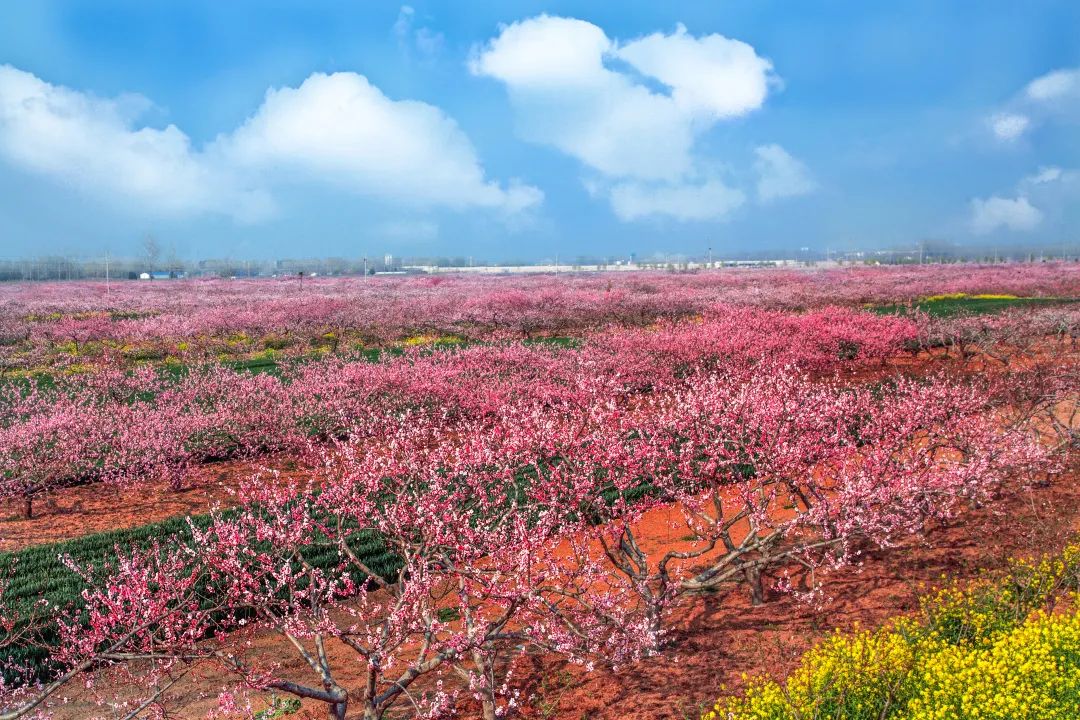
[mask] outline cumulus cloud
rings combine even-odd
[[[803,163],[792,156],[776,143],[757,147],[755,151],[756,158],[755,169],[758,175],[757,190],[758,199],[763,203],[778,199],[803,195],[813,192],[816,187],[816,183]]]
[[[694,38],[681,24],[670,34],[657,33],[625,42],[610,38],[600,27],[579,19],[541,15],[502,27],[497,37],[475,50],[469,64],[472,74],[497,79],[505,85],[514,108],[518,134],[529,141],[552,146],[600,174],[601,180],[590,182],[597,193],[606,195],[619,218],[633,219],[653,214],[666,214],[685,220],[718,217],[717,210],[703,210],[712,200],[716,209],[738,207],[722,189],[731,190],[707,176],[716,174],[693,150],[696,138],[721,120],[747,115],[762,106],[775,79],[770,62],[745,43],[716,34]]]
[[[970,223],[972,231],[977,234],[987,234],[1002,227],[1017,231],[1030,231],[1039,225],[1043,216],[1042,212],[1031,204],[1027,197],[1005,198],[996,196],[985,199],[976,198],[971,201],[971,218]]]
[[[41,175],[52,177],[80,190],[165,215],[176,215],[194,212],[214,212],[232,215],[240,220],[259,220],[271,212],[271,201],[263,190],[249,188],[227,170],[215,166],[205,155],[194,150],[188,136],[173,124],[161,129],[137,125],[139,117],[151,104],[135,95],[117,99],[102,99],[42,81],[30,73],[6,65],[0,67],[0,156],[11,164]]]
[[[1043,166],[1033,173],[1024,177],[1015,185],[1015,197],[993,196],[985,199],[979,198],[971,200],[969,224],[971,231],[977,234],[985,234],[1001,229],[1016,231],[1030,231],[1049,222],[1066,218],[1075,207],[1080,196],[1080,171],[1053,166]]]
[[[399,203],[463,208],[475,206],[517,211],[539,203],[543,195],[535,188],[515,184],[505,188],[486,179],[472,144],[456,123],[438,108],[420,101],[392,101],[360,74],[344,72],[331,75],[313,74],[298,87],[270,89],[257,112],[235,131],[216,140],[212,149],[232,166],[256,173],[335,184],[346,191]]]
[[[1056,182],[1063,179],[1068,174],[1059,167],[1051,166],[1046,167],[1041,167],[1035,174],[1025,177],[1021,182],[1021,187],[1028,186],[1038,186]]]
[[[102,99],[40,80],[30,73],[0,65],[0,158],[29,171],[59,180],[105,199],[166,215],[218,213],[244,221],[262,220],[274,212],[272,193],[276,186],[299,181],[332,184],[352,193],[396,204],[462,208],[478,207],[516,213],[542,200],[540,190],[514,182],[505,187],[487,180],[471,143],[454,121],[437,108],[422,102],[390,99],[359,74],[312,75],[297,88],[271,89],[257,111],[240,127],[200,149],[174,124],[159,130],[137,122],[150,103],[139,98]]]
[[[657,94],[634,82],[628,75],[607,69],[603,62],[615,46],[600,28],[582,20],[542,16],[510,25],[469,63],[472,73],[498,79],[507,85],[516,114],[518,131],[528,141],[550,145],[608,176],[656,180],[674,180],[690,169],[691,125],[668,96]]]
[[[1032,80],[1008,103],[1006,109],[995,113],[988,118],[988,125],[993,135],[997,140],[1007,143],[1015,141],[1040,124],[1056,121],[1077,122],[1080,118],[1080,68],[1065,68],[1049,72]]]
[[[773,75],[771,62],[759,56],[750,44],[715,34],[696,38],[688,34],[686,27],[680,23],[673,34],[655,33],[621,45],[614,51],[615,56],[627,62],[644,75],[654,78],[670,88],[672,101],[686,115],[717,119],[741,116],[764,105],[770,84],[779,82]]]
[[[1050,72],[1031,81],[1025,89],[1027,97],[1038,102],[1047,102],[1067,97],[1080,95],[1080,68],[1073,69],[1061,69]]]

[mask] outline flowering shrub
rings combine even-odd
[[[723,699],[704,717],[708,720],[793,720],[805,718],[844,718],[848,720],[1063,720],[1080,716],[1080,609],[1070,597],[1063,612],[1051,612],[1061,594],[1080,589],[1080,545],[1073,544],[1059,555],[1038,560],[1014,562],[1010,573],[999,582],[982,581],[967,589],[953,585],[923,600],[922,619],[902,618],[876,632],[834,633],[805,655],[796,671],[781,684],[764,677],[751,679],[742,695]]]

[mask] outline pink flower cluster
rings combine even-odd
[[[452,352],[424,353],[420,351],[379,363],[334,358],[297,366],[281,376],[235,372],[217,365],[200,366],[176,380],[145,366],[130,374],[118,368],[57,380],[58,385],[32,384],[29,393],[16,384],[7,387],[0,402],[0,495],[27,500],[64,482],[99,478],[128,482],[164,476],[179,484],[187,467],[206,460],[304,448],[309,439],[338,436],[357,418],[374,412],[418,406],[443,408],[445,412],[469,415],[497,412],[505,403],[526,398],[548,405],[574,405],[603,391],[615,399],[643,388],[667,385],[683,374],[706,366],[745,367],[775,359],[810,370],[824,371],[844,361],[878,359],[893,355],[917,333],[913,322],[842,309],[827,309],[800,315],[723,306],[700,322],[666,323],[655,329],[606,330],[589,337],[580,350],[559,351],[520,344],[472,347]]]

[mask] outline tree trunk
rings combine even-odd
[[[347,708],[347,700],[335,703],[328,703],[328,716],[329,720],[345,720]]]
[[[764,594],[760,569],[755,566],[751,566],[744,570],[744,575],[751,591],[752,606],[759,606],[764,603]]]
[[[23,517],[28,520],[33,518],[33,497],[29,494],[25,494],[23,501]]]

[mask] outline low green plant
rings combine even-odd
[[[272,720],[297,713],[301,708],[301,700],[296,697],[284,698],[274,695],[271,699],[270,706],[263,710],[254,713],[253,720]]]

